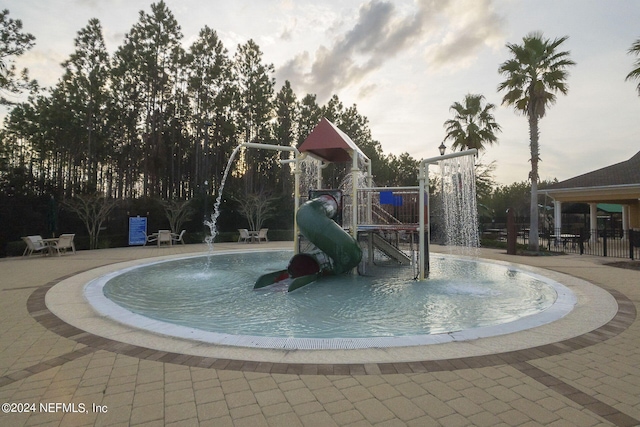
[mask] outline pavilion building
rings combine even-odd
[[[628,160],[587,173],[557,183],[539,191],[550,197],[554,204],[554,226],[557,232],[562,229],[562,204],[567,203],[585,203],[589,205],[590,230],[597,230],[598,204],[615,204],[621,206],[622,222],[622,229],[625,237],[628,230],[633,229],[640,229],[640,151]],[[597,233],[591,233],[591,240],[597,239]]]

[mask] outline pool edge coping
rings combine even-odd
[[[491,337],[415,346],[356,349],[299,350],[285,349],[264,349],[228,346],[198,342],[189,339],[168,337],[155,333],[140,331],[120,324],[96,313],[86,300],[81,290],[88,281],[107,272],[121,269],[127,265],[138,265],[172,259],[203,255],[199,252],[191,254],[173,255],[117,263],[93,269],[62,279],[51,286],[46,293],[44,302],[47,310],[64,323],[92,335],[124,344],[159,352],[182,354],[186,356],[263,363],[321,364],[386,363],[432,361],[469,357],[486,356],[498,353],[520,351],[568,340],[600,328],[610,322],[619,310],[617,300],[610,292],[579,278],[550,270],[497,260],[479,259],[492,263],[514,266],[531,274],[539,274],[561,283],[576,293],[578,301],[573,311],[555,322],[523,331]],[[598,302],[600,308],[594,313],[592,306],[582,307],[589,302]],[[232,251],[216,252],[216,254],[238,252]],[[606,307],[602,307],[603,301],[607,301]]]

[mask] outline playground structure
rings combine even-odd
[[[476,154],[475,149],[421,161],[418,173],[420,185],[416,187],[377,187],[373,186],[370,160],[347,135],[324,117],[299,148],[252,143],[241,144],[245,147],[292,152],[295,158],[281,161],[294,164],[294,255],[286,269],[265,274],[256,281],[254,288],[261,288],[278,283],[287,285],[288,292],[313,282],[323,275],[351,272],[365,274],[382,258],[397,266],[410,266],[413,278],[423,280],[428,273],[429,229],[428,191],[429,185],[428,166],[444,159]],[[350,177],[341,189],[323,189],[321,170],[330,162],[351,162]],[[309,189],[308,201],[300,207],[302,162],[312,162],[308,170],[316,169],[314,188]]]

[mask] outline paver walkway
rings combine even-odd
[[[609,259],[573,255],[554,257],[511,257],[498,250],[480,250],[481,256],[545,268],[582,278],[612,293],[619,307],[614,319],[596,330],[558,343],[505,353],[496,347],[493,355],[412,362],[345,364],[265,363],[191,356],[169,351],[159,351],[106,339],[83,331],[60,321],[45,305],[45,293],[62,279],[92,268],[133,259],[204,250],[204,245],[180,245],[169,248],[144,247],[86,251],[61,257],[8,258],[0,260],[0,401],[3,405],[0,426],[43,425],[98,425],[322,426],[629,426],[640,425],[640,323],[636,317],[640,296],[640,272],[605,266]],[[245,245],[219,244],[216,249],[244,249]],[[263,246],[290,248],[290,243],[272,243]]]

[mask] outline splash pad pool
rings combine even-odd
[[[45,302],[47,309],[64,323],[84,332],[78,337],[95,337],[114,346],[136,346],[134,352],[146,355],[176,354],[217,359],[271,363],[317,364],[386,363],[450,359],[461,357],[473,357],[527,349],[564,341],[590,332],[603,326],[616,315],[618,308],[615,298],[608,292],[581,279],[554,271],[519,264],[505,263],[498,250],[479,249],[478,255],[481,259],[546,277],[562,284],[573,292],[577,300],[573,310],[554,322],[538,325],[534,319],[520,330],[492,336],[476,336],[472,330],[427,336],[431,341],[422,344],[399,347],[375,347],[355,349],[278,349],[216,344],[206,340],[209,333],[164,323],[156,333],[143,327],[160,324],[155,320],[129,312],[128,316],[102,314],[88,303],[85,288],[89,282],[118,271],[159,261],[202,255],[206,248],[188,247],[161,250],[166,254],[155,258],[146,258],[153,249],[144,250],[130,248],[121,262],[78,273],[61,281],[47,291]],[[219,244],[214,254],[236,253],[247,248],[234,244]],[[262,245],[261,248],[290,249],[290,243],[275,243]],[[446,248],[436,247],[433,256],[439,256],[438,252]],[[529,263],[530,258],[522,258],[522,262]]]
[[[210,257],[190,257],[138,266],[111,273],[89,283],[85,290],[86,299],[104,316],[150,332],[215,344],[245,347],[280,349],[361,349],[412,346],[468,340],[510,333],[555,321],[569,313],[577,301],[572,292],[556,281],[510,266],[443,255],[434,256],[432,277],[427,283],[399,278],[393,269],[384,277],[337,276],[289,294],[280,288],[252,290],[252,282],[259,269],[275,268],[291,254],[286,251],[272,252],[222,253]]]

